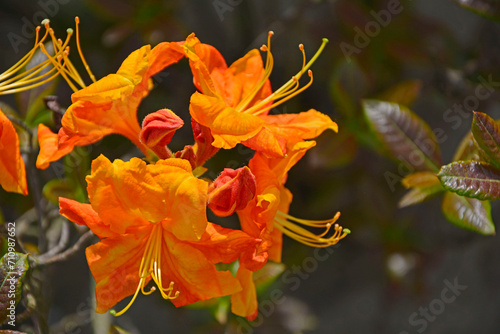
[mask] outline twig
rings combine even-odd
[[[81,248],[87,242],[94,236],[93,232],[89,230],[80,237],[79,239],[72,247],[61,253],[48,257],[41,256],[35,259],[35,264],[37,267],[46,265],[65,260],[77,253]]]
[[[66,247],[69,241],[70,231],[69,227],[69,223],[65,220],[64,220],[58,244],[45,253],[39,256],[40,259],[47,258],[54,256],[59,253],[63,251]]]

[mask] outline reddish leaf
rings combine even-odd
[[[419,117],[407,108],[399,104],[374,100],[363,100],[363,108],[366,115],[372,128],[388,153],[391,157],[400,161],[406,165],[410,170],[421,171],[428,170],[437,172],[441,163],[441,157],[438,144],[435,135],[427,124]]]
[[[462,196],[470,197],[482,200],[489,200],[500,199],[500,170],[489,164],[478,161],[457,161],[442,167],[438,175],[439,179],[445,188]]]

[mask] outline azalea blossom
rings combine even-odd
[[[286,154],[287,142],[313,138],[326,129],[337,131],[337,124],[327,116],[313,109],[297,114],[269,115],[270,110],[300,93],[312,84],[312,72],[308,69],[318,57],[327,43],[326,38],[317,52],[307,63],[303,45],[299,47],[303,55],[302,69],[280,88],[272,92],[269,79],[274,64],[270,42],[273,32],[269,32],[268,43],[261,48],[267,55],[265,67],[258,50],[254,49],[228,67],[223,57],[214,47],[202,43],[194,37],[186,41],[183,46],[190,63],[194,78],[194,82],[199,91],[192,95],[190,103],[190,113],[194,120],[204,126],[209,128],[214,138],[212,145],[219,148],[230,149],[241,143],[257,151],[263,152],[267,155],[279,157]],[[310,78],[309,83],[300,88],[299,81],[306,72]]]
[[[282,240],[283,234],[306,245],[314,247],[328,247],[335,244],[351,232],[335,223],[341,214],[337,212],[333,218],[321,221],[301,219],[288,215],[289,206],[292,200],[292,194],[284,185],[286,181],[288,172],[304,155],[311,148],[315,146],[315,141],[305,141],[288,145],[288,155],[284,158],[271,158],[259,152],[250,160],[249,167],[256,179],[257,185],[256,195],[243,210],[237,212],[240,219],[242,230],[252,236],[261,239],[260,243],[251,250],[244,253],[240,259],[240,265],[236,276],[244,289],[232,296],[232,312],[253,320],[257,314],[257,302],[255,288],[253,281],[253,272],[263,267],[268,260],[281,262]],[[323,232],[316,234],[309,229],[319,229]],[[332,227],[334,231],[330,233]]]
[[[84,204],[60,197],[60,213],[77,224],[86,225],[101,238],[100,242],[87,248],[86,253],[89,266],[96,282],[97,313],[104,313],[125,297],[134,295],[128,305],[114,315],[121,315],[131,306],[139,293],[149,294],[157,289],[165,299],[169,299],[178,307],[201,300],[232,294],[242,290],[238,280],[228,271],[216,270],[215,263],[230,263],[236,260],[244,249],[252,248],[260,241],[241,231],[227,229],[208,222],[206,216],[207,182],[194,177],[188,161],[174,158],[159,161],[155,164],[148,165],[140,159],[134,158],[127,163],[117,159],[112,163],[102,155],[92,162],[92,173],[87,178],[90,204]],[[147,285],[153,279],[155,286],[147,290]]]
[[[46,126],[40,124],[39,131],[40,153],[37,160],[37,168],[46,169],[50,163],[59,159],[73,150],[74,146],[82,146],[97,142],[105,136],[113,133],[123,135],[133,142],[145,155],[149,155],[149,148],[139,140],[141,128],[137,119],[137,109],[143,98],[147,96],[152,86],[150,78],[166,67],[180,60],[184,55],[183,50],[177,42],[163,42],[152,48],[147,45],[131,53],[124,61],[116,73],[110,74],[88,86],[84,85],[83,81],[74,69],[66,69],[53,59],[54,64],[70,83],[72,79],[84,86],[79,90],[73,83],[72,86],[75,91],[72,96],[72,103],[62,118],[62,127],[57,134],[50,134]]]

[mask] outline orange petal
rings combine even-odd
[[[255,285],[253,279],[253,272],[244,268],[245,267],[239,267],[236,277],[240,283],[242,287],[241,291],[232,295],[231,298],[231,311],[235,314],[243,317],[247,317],[248,320],[254,320],[258,314],[258,310],[257,297]]]
[[[235,261],[238,259],[242,252],[254,247],[260,242],[260,240],[252,237],[240,230],[235,230],[224,228],[216,224],[208,223],[206,230],[199,241],[189,243],[193,246],[204,253],[207,258],[211,263],[230,263]]]
[[[137,289],[139,282],[139,269],[142,257],[143,257],[148,234],[151,231],[152,225],[147,226],[132,228],[129,233],[106,238],[94,245],[90,246],[86,249],[86,255],[89,266],[96,283],[96,299],[97,305],[95,310],[99,313],[104,313],[124,298],[133,294]],[[150,277],[145,279],[149,281]]]
[[[97,214],[92,208],[90,204],[80,203],[76,201],[61,197],[59,199],[59,204],[60,208],[59,213],[71,221],[77,224],[88,226],[100,239],[107,237],[115,236],[116,234],[109,229],[109,226],[105,225]]]
[[[228,105],[237,109],[237,107],[246,97],[250,95],[259,84],[264,75],[264,68],[261,55],[257,49],[253,49],[243,57],[237,60],[225,71],[218,76],[213,73],[212,76],[218,90]],[[248,104],[247,108],[261,101],[272,93],[270,82],[268,79],[266,81]]]
[[[67,134],[65,129],[61,128],[58,134],[53,133],[49,128],[42,124],[39,124],[38,129],[38,138],[40,150],[36,163],[36,167],[40,169],[44,169],[48,168],[51,162],[56,161],[72,151],[75,146],[84,146],[98,140],[90,136],[70,135]]]
[[[263,152],[270,157],[282,157],[286,152],[286,147],[288,142],[296,142],[301,140],[314,138],[318,136],[325,130],[330,129],[336,132],[338,131],[338,127],[336,123],[332,121],[330,117],[312,109],[308,111],[296,114],[262,115],[261,118],[265,121],[265,125],[257,135],[245,141],[243,144],[259,152]]]
[[[309,111],[296,114],[290,114],[268,115],[262,116],[266,123],[266,125],[277,137],[281,137],[293,141],[298,141],[298,138],[303,139],[310,139],[315,138],[328,128],[338,133],[338,127],[337,123],[333,122],[330,117],[311,108]]]
[[[271,245],[268,251],[269,256],[269,260],[276,262],[281,262],[282,254],[282,242],[283,236],[282,232],[278,229],[274,228],[270,234]],[[287,214],[289,210],[289,207],[293,197],[292,193],[286,188],[282,187],[280,190],[280,200],[278,210],[283,213]]]
[[[207,257],[204,252],[197,249],[190,243],[180,241],[168,233],[164,233],[166,246],[162,248],[162,268],[168,268],[168,270],[162,270],[162,280],[166,283],[171,281],[174,282],[174,290],[179,291],[179,296],[172,301],[176,307],[182,306],[193,303],[197,301],[233,294],[241,290],[241,287],[236,278],[228,271],[220,271],[216,270],[215,266]]]
[[[211,77],[211,73],[207,66],[210,66],[212,71],[217,68],[223,68],[227,67],[222,57],[215,48],[201,44],[198,38],[196,38],[192,33],[186,40],[186,42],[182,45],[186,56],[189,60],[190,67],[193,74],[193,81],[198,90],[209,96],[218,96],[217,90]],[[199,51],[201,55],[197,55]]]
[[[228,149],[235,147],[239,143],[254,136],[259,132],[265,122],[258,117],[250,114],[241,113],[232,108],[226,106],[220,98],[212,97],[196,92],[191,96],[190,113],[194,120],[204,126],[209,127],[214,138],[213,146]]]
[[[163,70],[165,68],[177,62],[185,56],[183,47],[180,43],[172,42],[163,42],[160,43],[152,49],[148,59],[149,67],[146,76],[149,78]]]
[[[4,114],[0,109],[0,184],[6,191],[19,193],[24,195],[28,194],[25,165],[20,153],[19,141],[17,133],[12,123]]]
[[[102,155],[93,161],[91,175],[87,177],[89,198],[93,208],[99,215],[105,224],[110,225],[111,230],[117,233],[123,233],[131,226],[141,225],[158,222],[168,219],[167,228],[180,239],[189,240],[198,240],[205,230],[207,222],[206,213],[207,183],[193,176],[189,162],[185,160],[173,158],[159,161],[154,165],[148,165],[140,159],[132,158],[128,163],[117,159],[112,163]]]

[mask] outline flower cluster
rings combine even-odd
[[[36,164],[39,169],[45,169],[53,162],[70,153],[75,147],[93,144],[111,133],[125,136],[141,150],[145,157],[111,161],[102,155],[92,162],[91,173],[86,178],[89,204],[66,198],[59,198],[60,213],[74,223],[89,227],[101,240],[86,249],[87,260],[96,284],[97,313],[105,313],[123,299],[132,296],[127,306],[119,312],[111,311],[118,316],[128,310],[140,292],[149,294],[156,290],[177,307],[221,296],[231,296],[232,313],[252,319],[257,315],[257,300],[253,274],[269,261],[281,262],[282,234],[313,247],[327,247],[335,244],[350,232],[337,224],[339,213],[329,220],[317,221],[300,219],[287,214],[293,196],[285,186],[288,172],[315,144],[313,139],[329,128],[337,132],[337,124],[326,115],[312,109],[298,114],[271,114],[271,110],[309,87],[313,81],[311,66],[326,46],[326,39],[312,58],[307,62],[303,45],[298,46],[304,58],[300,71],[281,87],[273,91],[269,79],[274,63],[271,51],[271,31],[266,45],[260,48],[266,55],[265,64],[259,50],[252,50],[229,66],[219,52],[212,46],[202,43],[193,33],[182,42],[163,42],[152,48],[148,45],[133,52],[125,59],[117,72],[96,80],[88,68],[78,42],[78,51],[93,82],[87,87],[68,58],[67,41],[57,40],[46,22],[47,33],[34,44],[46,54],[48,59],[44,66],[53,66],[48,77],[60,74],[74,91],[71,97],[72,102],[62,117],[60,128],[55,133],[45,124],[38,124],[38,138],[40,149]],[[137,108],[152,88],[152,76],[183,59],[188,60],[196,90],[191,96],[189,109],[194,143],[174,153],[167,147],[176,131],[184,125],[183,120],[170,109],[161,109],[146,116],[141,125],[137,118]],[[0,183],[5,190],[27,194],[26,177],[15,130],[8,118],[0,111]],[[237,169],[225,168],[214,181],[202,177],[207,169],[203,165],[221,149],[230,149],[241,143],[256,152],[247,166]],[[220,218],[237,214],[242,229],[228,229],[207,220],[207,207]],[[50,55],[42,41],[52,37],[54,54]],[[302,86],[299,79],[307,74],[309,82]],[[221,267],[221,263],[234,265]]]

